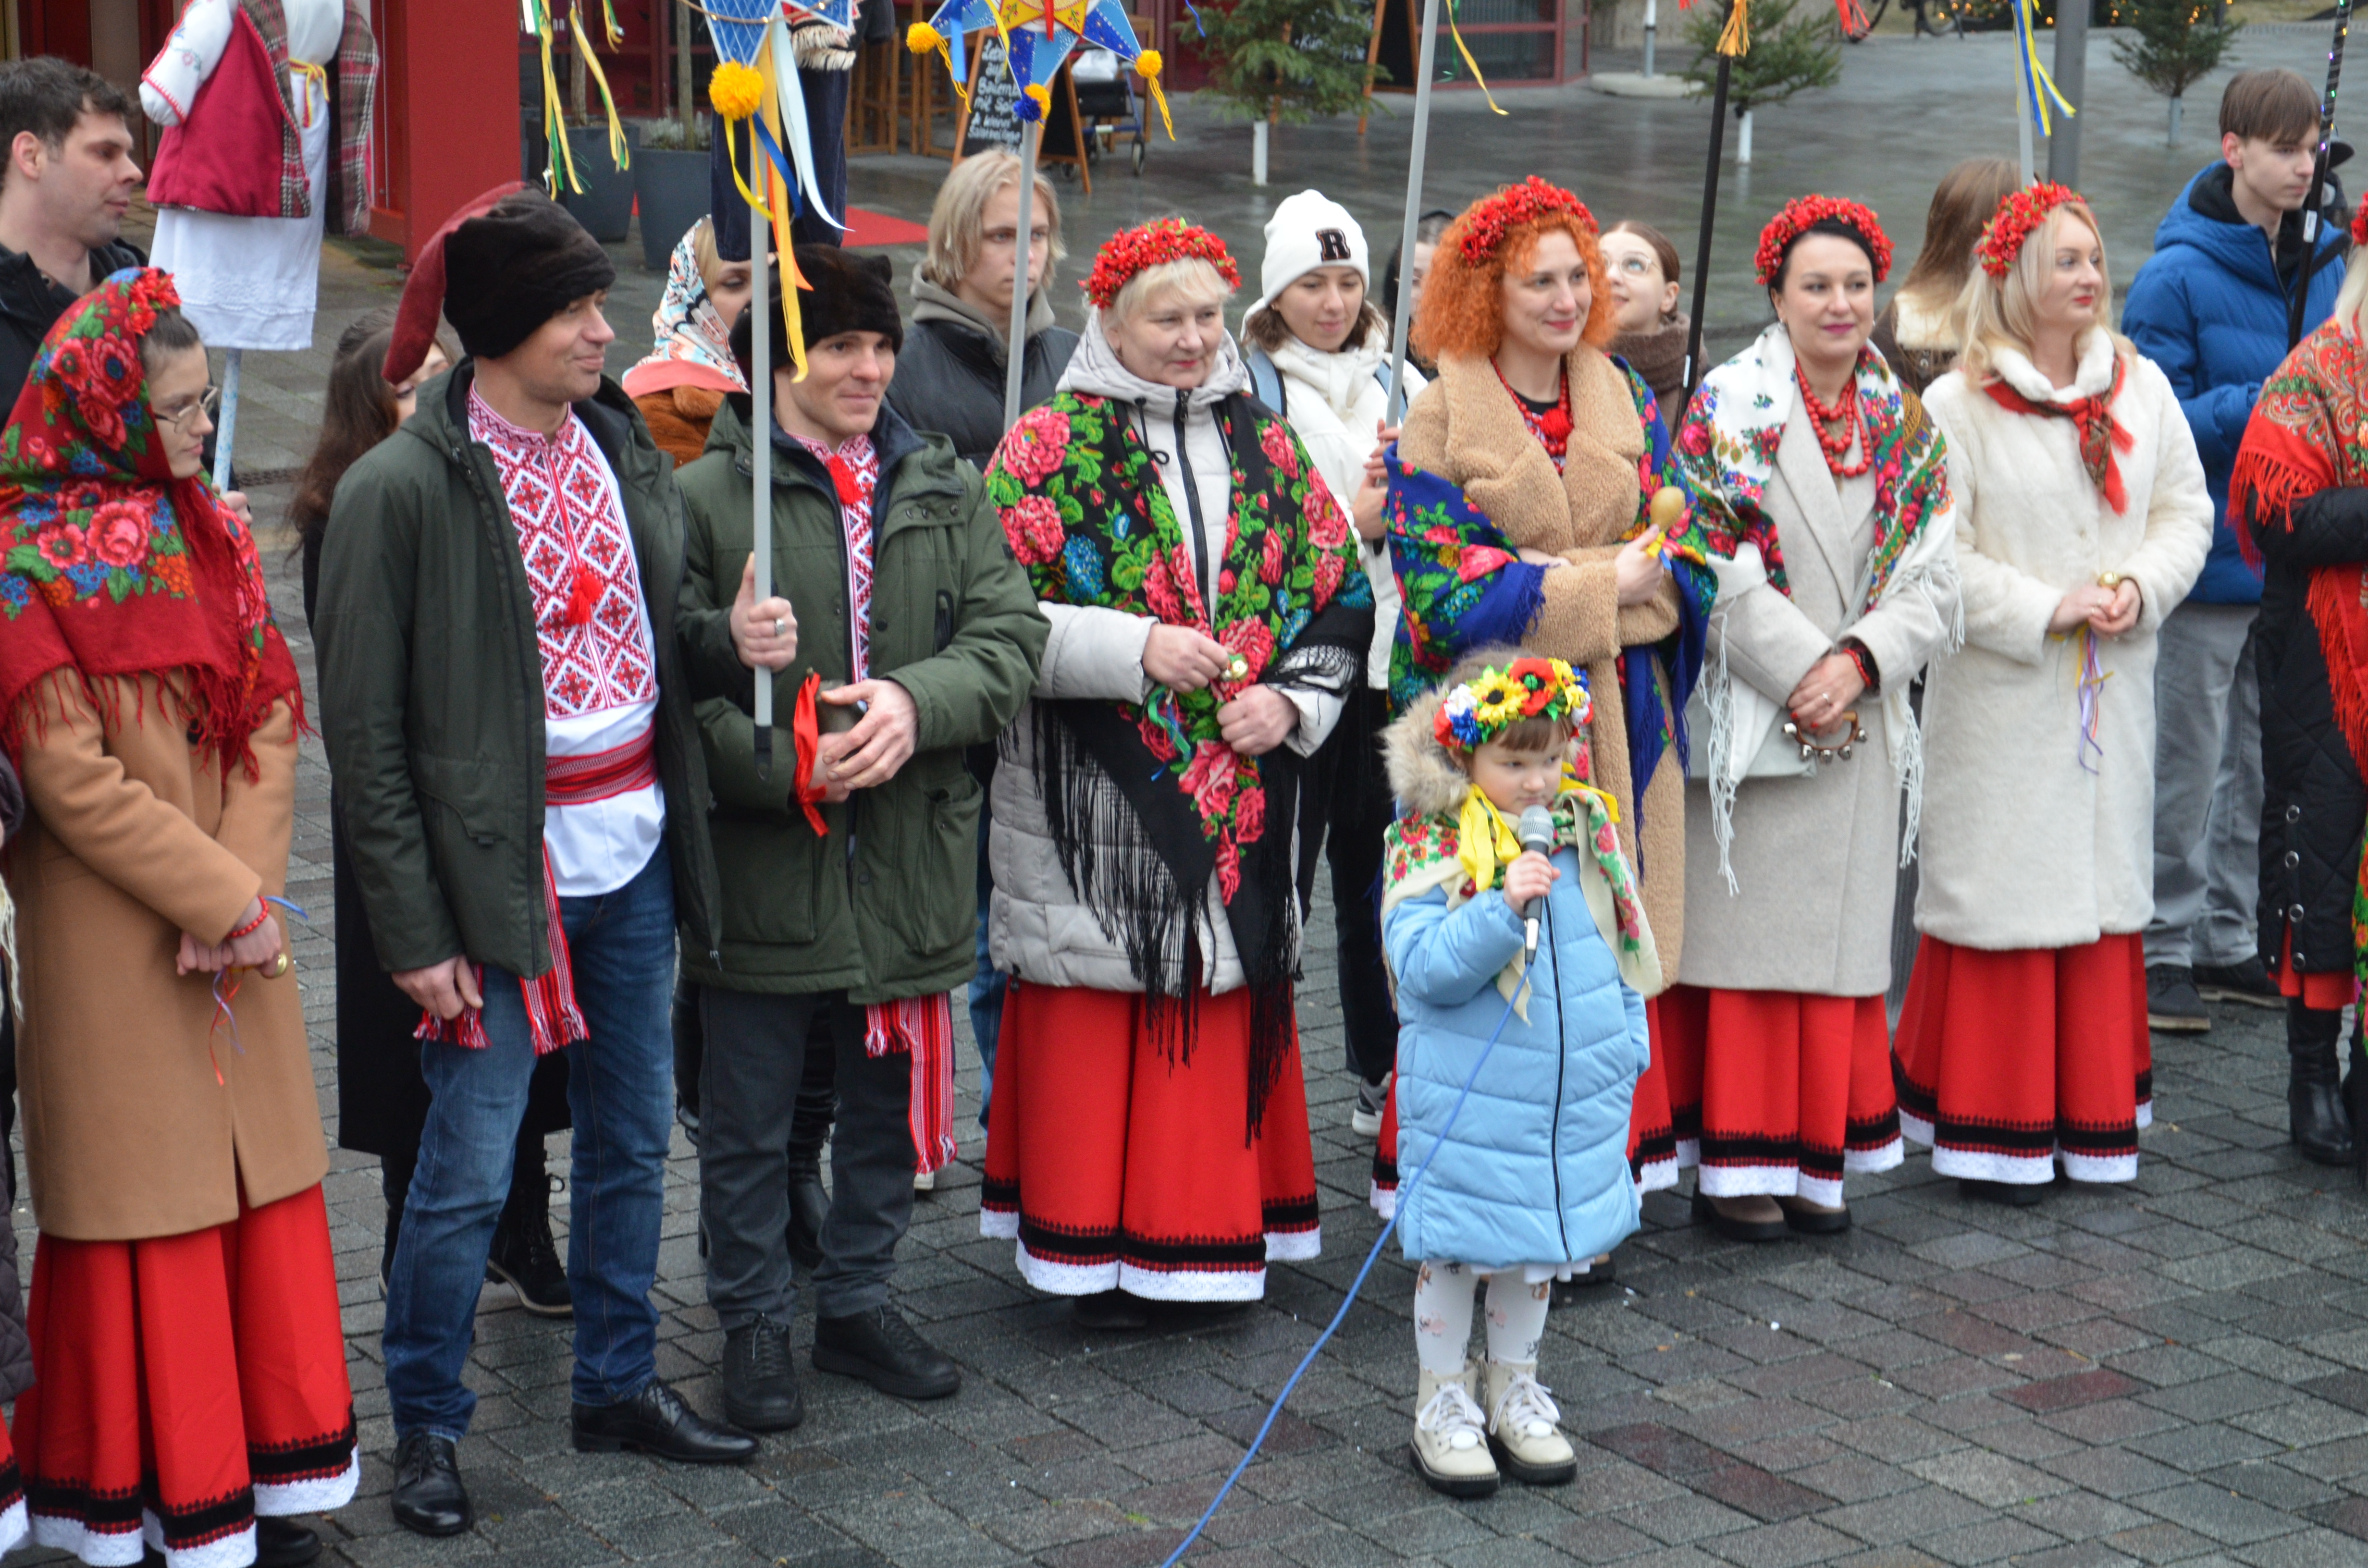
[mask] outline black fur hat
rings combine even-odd
[[[793,252],[798,268],[812,288],[800,293],[799,303],[803,339],[810,345],[849,331],[871,331],[887,337],[892,348],[901,352],[905,329],[898,311],[892,266],[884,255],[855,253],[837,246],[798,245]],[[768,314],[771,323],[770,364],[778,369],[790,363],[788,338],[780,312],[781,274],[777,266],[768,269]],[[750,312],[744,312],[731,332],[731,348],[745,376],[751,369],[753,339]]]

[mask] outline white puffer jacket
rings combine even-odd
[[[1035,983],[1119,992],[1142,992],[1123,949],[1070,885],[1050,833],[1036,775],[1036,703],[1030,701],[1007,731],[991,795],[989,943],[996,967]],[[1105,397],[1133,408],[1137,431],[1154,455],[1175,517],[1188,528],[1192,515],[1177,454],[1181,451],[1198,493],[1211,573],[1222,560],[1230,509],[1231,461],[1212,410],[1227,394],[1247,389],[1247,371],[1229,335],[1206,382],[1178,398],[1178,390],[1138,378],[1120,362],[1101,329],[1098,313],[1091,313],[1060,389]],[[1142,653],[1156,619],[1103,608],[1040,605],[1051,626],[1035,694],[1042,699],[1141,702],[1149,691]],[[1240,988],[1246,978],[1213,879],[1201,936],[1203,985],[1214,994]],[[1324,692],[1292,687],[1281,691],[1299,710],[1300,722],[1284,744],[1303,757],[1314,754],[1339,717],[1341,699]],[[1131,812],[1105,780],[1108,812]],[[1296,900],[1291,899],[1294,960],[1300,939]]]
[[[1366,458],[1376,445],[1376,429],[1387,414],[1388,396],[1375,374],[1389,355],[1377,332],[1360,348],[1326,353],[1290,336],[1269,355],[1283,381],[1285,419],[1308,449],[1321,476],[1344,511],[1349,511],[1362,483]],[[1387,689],[1390,650],[1401,614],[1401,598],[1384,540],[1360,541],[1360,559],[1375,597],[1375,625],[1366,666],[1367,685],[1373,689]],[[1406,368],[1408,403],[1426,382],[1410,362]]]

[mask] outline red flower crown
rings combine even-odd
[[[2032,233],[2043,225],[2055,209],[2084,199],[2073,189],[2057,182],[2039,181],[2028,187],[2008,194],[1985,227],[1975,252],[1984,271],[1994,279],[2004,280]]]
[[[1164,218],[1118,232],[1099,249],[1092,271],[1081,285],[1093,305],[1107,310],[1128,281],[1151,267],[1177,260],[1198,259],[1212,263],[1230,288],[1239,289],[1240,274],[1223,240],[1208,231],[1177,218]]]
[[[1832,220],[1848,227],[1863,242],[1873,262],[1873,280],[1879,284],[1887,277],[1894,248],[1873,210],[1856,201],[1813,194],[1788,202],[1763,229],[1755,256],[1756,277],[1762,287],[1775,287],[1788,247],[1816,223]]]
[[[1598,225],[1585,204],[1572,192],[1531,175],[1521,184],[1504,186],[1495,194],[1474,202],[1455,222],[1459,249],[1466,263],[1477,267],[1500,247],[1508,230],[1557,211],[1575,215],[1591,236],[1598,233]]]
[[[2356,212],[2349,229],[2354,246],[2368,246],[2368,195],[2363,195],[2361,204]]]

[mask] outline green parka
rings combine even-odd
[[[468,360],[421,388],[414,418],[353,464],[339,483],[325,536],[315,627],[322,728],[352,860],[382,967],[393,972],[427,967],[460,954],[530,977],[551,968],[544,877],[545,695],[531,592],[492,452],[469,437],[466,407],[474,366]],[[605,378],[597,395],[575,409],[617,477],[656,653],[659,696],[655,739],[679,926],[690,952],[715,949],[717,883],[712,852],[701,820],[709,790],[675,624],[683,555],[682,511],[670,466],[622,389]]]
[[[699,983],[746,992],[800,994],[845,989],[858,1004],[924,995],[962,986],[974,971],[975,865],[982,789],[963,766],[963,747],[994,739],[1032,691],[1048,630],[975,470],[957,458],[945,436],[918,434],[884,403],[872,434],[882,468],[874,500],[870,675],[903,686],[917,707],[916,752],[891,781],[821,808],[829,834],[818,839],[791,793],[797,767],[790,726],[799,687],[814,671],[826,690],[851,681],[852,657],[845,539],[837,495],[823,467],[804,447],[776,433],[772,451],[773,590],[796,608],[799,655],[774,681],[776,728],[769,773],[754,766],[753,677],[733,652],[727,618],[752,549],[753,457],[746,395],[733,394],[714,417],[705,455],[677,473],[689,517],[680,621],[714,800],[709,821],[723,884],[721,961],[685,942],[685,972]]]

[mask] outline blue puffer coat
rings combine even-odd
[[[2154,253],[2131,285],[2120,324],[2143,354],[2161,366],[2182,405],[2204,467],[2216,520],[2213,549],[2190,597],[2208,604],[2256,604],[2261,597],[2261,580],[2242,560],[2226,512],[2227,483],[2235,455],[2262,382],[2287,355],[2288,295],[2276,272],[2268,236],[2238,215],[2231,194],[2232,170],[2217,162],[2195,176],[2157,226]],[[2305,334],[2330,315],[2345,268],[2340,260],[2324,266],[2313,279],[2303,321]],[[2347,241],[2340,228],[2328,228],[2321,240],[2322,252],[2340,250]]]
[[[1561,874],[1546,902],[1526,1013],[1510,1016],[1452,1127],[1448,1114],[1508,1006],[1495,980],[1523,945],[1523,924],[1498,891],[1484,892],[1449,912],[1444,887],[1392,904],[1383,932],[1401,1018],[1396,1085],[1399,1238],[1408,1258],[1461,1262],[1481,1268],[1585,1261],[1609,1251],[1638,1228],[1639,1197],[1625,1156],[1631,1103],[1649,1051],[1643,998],[1625,983],[1586,902],[1581,875],[1601,875],[1565,846],[1551,857]],[[1431,699],[1420,699],[1390,733],[1391,773],[1402,807],[1448,811],[1437,790],[1409,790],[1401,767],[1409,731],[1428,735]],[[1432,749],[1461,805],[1462,776],[1433,744]],[[1412,1183],[1436,1144],[1440,1151],[1417,1187]]]

